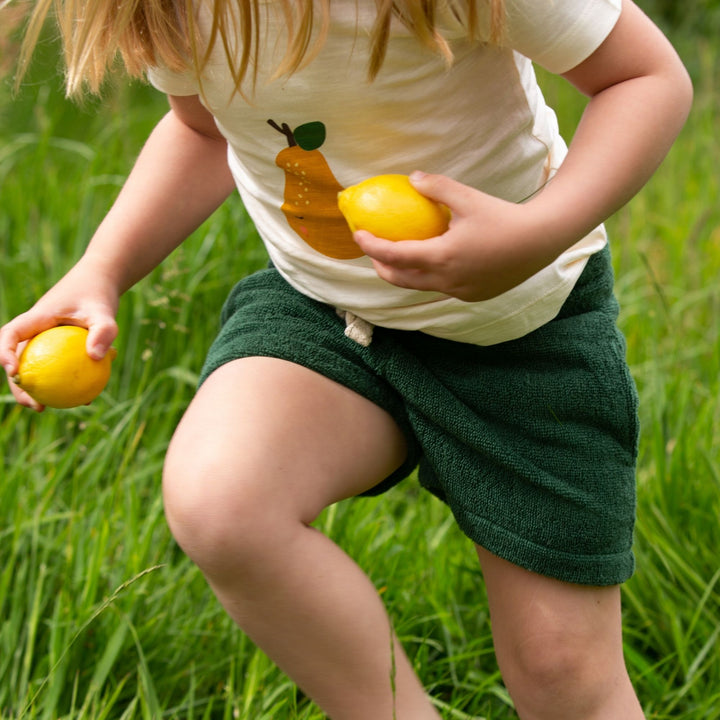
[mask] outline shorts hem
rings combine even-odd
[[[548,548],[523,537],[517,536],[485,518],[465,509],[451,508],[459,527],[475,543],[495,555],[525,569],[538,574],[572,584],[590,586],[612,586],[624,583],[633,575],[635,568],[635,558],[631,549],[611,554],[575,554]]]

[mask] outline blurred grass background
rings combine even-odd
[[[173,544],[162,517],[159,480],[166,443],[193,391],[204,354],[215,333],[219,308],[235,279],[266,264],[264,251],[238,200],[229,201],[162,266],[125,295],[120,310],[119,360],[107,390],[92,406],[37,415],[15,406],[5,387],[0,398],[0,719],[178,718],[318,719],[323,716],[229,623],[196,570]],[[638,480],[637,574],[624,587],[626,649],[630,670],[649,718],[720,719],[719,603],[720,561],[720,247],[718,89],[720,3],[714,0],[675,3],[647,0],[642,4],[671,37],[692,74],[697,92],[692,116],[666,162],[638,197],[609,221],[628,357],[641,397],[642,436]],[[0,83],[0,324],[23,311],[72,265],[118,190],[144,138],[165,109],[165,100],[149,88],[119,81],[108,88],[103,103],[89,98],[81,107],[64,101],[55,44],[46,42],[18,96],[12,96],[10,74]],[[445,718],[509,719],[515,716],[495,666],[482,579],[471,548],[443,507],[409,481],[382,498],[342,503],[329,509],[317,523],[365,567],[386,601],[401,637]],[[568,136],[582,111],[583,99],[559,80],[542,75],[543,87]],[[14,49],[11,7],[0,10],[0,68],[11,74]]]

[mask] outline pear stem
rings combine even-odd
[[[297,145],[293,132],[287,123],[282,123],[282,126],[278,125],[276,122],[271,119],[267,120],[267,122],[269,125],[282,134],[286,136],[289,147],[293,147]]]

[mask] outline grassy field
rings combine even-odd
[[[0,393],[0,719],[37,719],[318,720],[323,716],[228,622],[198,573],[173,543],[163,519],[158,483],[166,442],[192,394],[204,353],[215,332],[219,308],[234,279],[265,264],[264,253],[238,202],[230,202],[150,277],[126,294],[120,309],[119,357],[109,388],[92,406],[37,415],[15,406],[5,388]],[[638,482],[637,573],[624,589],[626,648],[630,670],[649,718],[720,719],[720,283],[720,178],[717,171],[718,56],[709,43],[687,42],[681,49],[697,83],[695,111],[667,162],[643,192],[609,222],[630,362],[641,395],[642,437]],[[43,80],[37,72],[13,101],[7,83],[0,88],[0,323],[27,308],[77,257],[118,188],[142,140],[164,108],[164,100],[139,86],[117,88],[103,108],[92,100],[82,109],[62,101],[58,79]],[[317,523],[353,555],[369,573],[389,607],[398,632],[445,718],[499,720],[515,717],[495,665],[482,580],[473,553],[442,505],[419,491],[412,479],[383,498],[342,503],[329,509]],[[558,107],[562,125],[569,129],[583,107],[578,97],[555,81],[547,79],[547,94]]]

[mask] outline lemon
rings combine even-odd
[[[338,192],[338,205],[352,231],[365,230],[378,237],[395,241],[412,239],[419,240],[443,234],[448,228],[451,215],[448,208],[424,196],[415,189],[406,175],[396,174],[386,174],[373,177]]]
[[[18,373],[12,380],[41,405],[56,408],[68,408],[88,404],[100,394],[109,380],[112,361],[117,353],[112,347],[102,360],[94,360],[88,356],[86,351],[87,329],[75,326],[58,326],[37,334],[26,344],[19,361]]]

